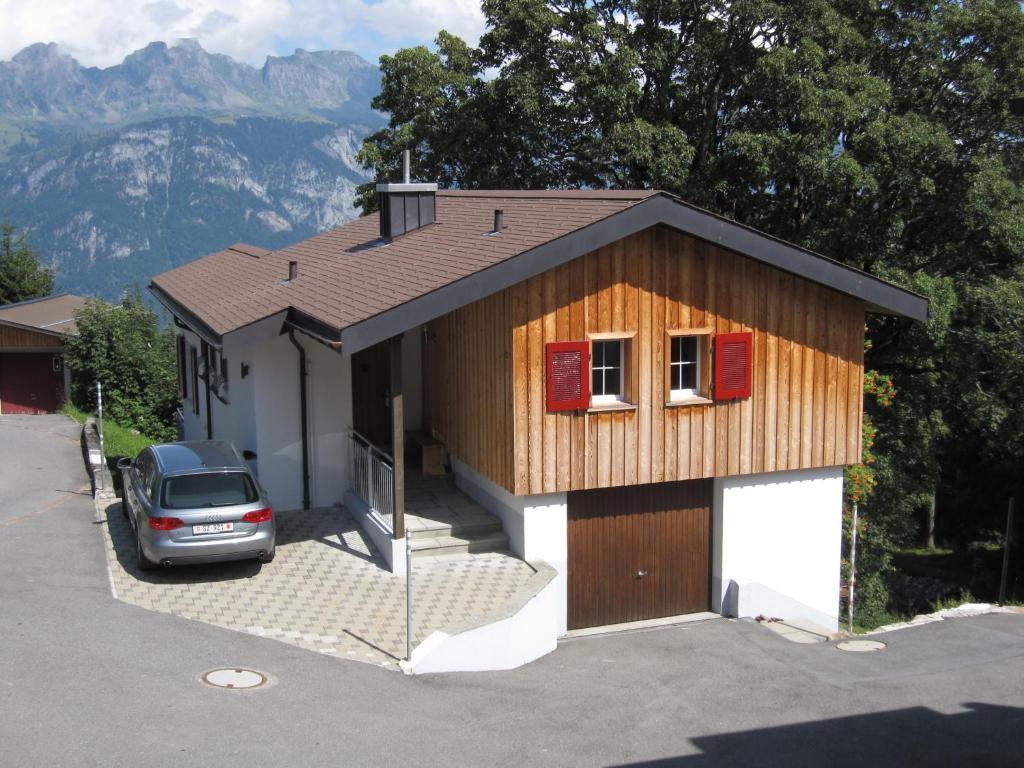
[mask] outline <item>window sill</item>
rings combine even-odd
[[[587,413],[618,412],[627,411],[632,411],[637,409],[636,404],[624,402],[615,402],[617,403],[612,403],[597,405],[592,405],[587,411]]]
[[[664,404],[666,408],[713,405],[714,401],[703,397],[694,396],[683,399],[668,401]]]

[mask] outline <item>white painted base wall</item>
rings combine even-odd
[[[386,562],[390,571],[397,576],[405,576],[407,571],[406,554],[406,538],[395,539],[390,532],[363,500],[350,490],[345,494],[344,505],[354,519],[371,540],[375,548],[379,551]]]
[[[753,617],[760,614],[785,619],[804,619],[834,631],[838,625],[838,599],[840,575],[843,467],[816,469],[715,479],[714,490],[712,573],[712,609],[728,616]]]
[[[452,455],[451,462],[456,479],[457,487],[501,519],[505,533],[509,536],[510,549],[519,557],[528,562],[543,561],[555,569],[554,590],[557,596],[558,636],[567,633],[567,501],[564,493],[523,496],[515,496]]]
[[[512,598],[501,614],[483,617],[473,625],[449,628],[434,632],[412,651],[411,660],[400,662],[405,673],[418,674],[463,671],[490,671],[514,669],[555,650],[557,646],[557,625],[556,616],[558,597],[555,572],[548,564],[537,561],[530,563],[537,573]]]

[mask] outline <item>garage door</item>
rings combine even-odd
[[[709,610],[710,602],[710,572],[712,480],[701,480],[575,492],[568,494],[568,624],[571,629],[642,620]]]
[[[48,354],[27,354],[10,353],[0,355],[0,414],[36,414],[53,412],[60,409],[64,394],[64,381],[60,355]]]

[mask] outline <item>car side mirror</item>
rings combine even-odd
[[[123,457],[118,460],[116,465],[118,470],[122,471],[131,469],[133,465],[133,460],[129,457]]]

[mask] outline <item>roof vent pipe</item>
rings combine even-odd
[[[403,150],[403,184],[409,184],[411,179],[410,164],[410,149]]]
[[[290,281],[295,280],[298,276],[298,265],[297,261],[289,261],[288,268],[288,280]]]
[[[503,209],[494,209],[494,220],[493,233],[498,233],[504,228],[503,219]]]

